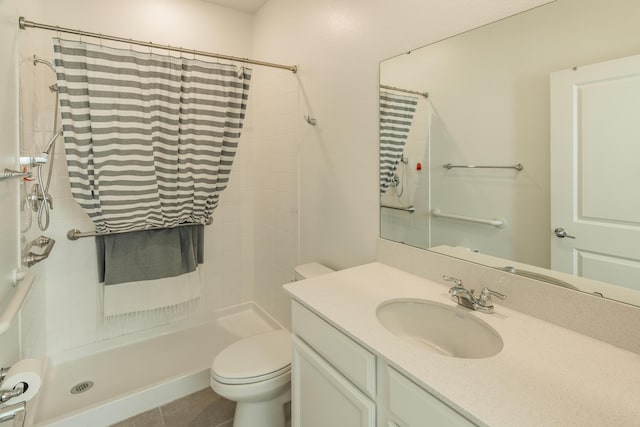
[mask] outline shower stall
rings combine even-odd
[[[36,239],[42,225],[50,239],[57,242],[48,259],[31,267],[38,278],[23,309],[24,325],[22,357],[37,357],[47,360],[44,387],[28,415],[28,424],[63,426],[107,425],[208,386],[210,364],[217,352],[235,340],[288,325],[288,313],[284,296],[274,296],[271,292],[290,279],[297,258],[282,262],[277,275],[267,275],[269,282],[261,277],[262,287],[256,291],[254,216],[239,214],[254,210],[254,184],[233,185],[233,181],[248,183],[254,172],[249,146],[258,126],[253,125],[240,145],[229,190],[222,199],[212,225],[205,227],[205,263],[200,266],[203,279],[200,298],[186,310],[169,308],[161,313],[123,315],[108,319],[103,316],[98,288],[95,243],[93,238],[67,240],[70,228],[93,234],[94,224],[78,205],[71,194],[60,127],[55,69],[47,32],[27,31],[21,41],[20,82],[20,153],[23,164],[33,172],[33,180],[21,183],[21,222],[23,246]],[[297,91],[297,82],[293,78],[276,87],[263,89],[261,97],[269,97],[269,91]],[[277,208],[292,211],[298,207],[296,199],[292,198]],[[270,78],[283,70],[261,69],[255,73]],[[127,27],[111,22],[113,32],[127,32]],[[156,44],[140,52],[158,54],[161,50]],[[192,58],[203,52],[187,50],[179,55]],[[250,30],[251,21],[233,30],[239,33]],[[222,29],[211,28],[207,37],[214,40]],[[239,43],[237,50],[250,53],[251,45]],[[179,5],[187,11],[205,5]],[[108,36],[91,40],[106,45]],[[118,46],[132,49],[129,39]],[[297,113],[297,105],[284,106]],[[235,63],[238,69],[246,65],[244,61]],[[282,66],[289,71],[295,71],[295,66]],[[266,257],[277,256],[277,252],[270,252]],[[280,168],[276,162],[268,167]],[[291,233],[291,242],[298,239]],[[175,33],[177,41],[183,35]]]

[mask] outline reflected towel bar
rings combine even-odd
[[[479,165],[455,165],[448,163],[443,165],[444,169],[461,168],[469,168],[480,169],[484,168],[499,169],[515,169],[521,172],[524,168],[522,164],[518,163],[512,166],[493,166],[489,165],[485,166]]]
[[[497,228],[501,228],[505,226],[506,222],[505,218],[484,219],[480,218],[451,214],[442,212],[438,209],[432,209],[431,212],[432,217],[453,219],[483,224],[495,226]]]
[[[118,234],[136,231],[151,230],[159,230],[163,229],[194,225],[198,225],[198,223],[183,223],[177,225],[173,227],[160,227],[141,229],[132,230],[116,231],[107,233],[89,232],[82,232],[77,229],[72,229],[68,231],[66,236],[68,240],[78,240],[79,238],[97,236],[102,236],[109,235]],[[213,221],[212,217],[209,217],[204,225],[211,225]]]
[[[406,211],[410,213],[414,213],[416,209],[415,208],[414,206],[404,207],[398,207],[386,205],[381,205],[382,208],[394,209],[395,210]]]

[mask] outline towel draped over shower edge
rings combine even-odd
[[[246,111],[251,70],[247,67],[110,47],[56,38],[53,42],[68,173],[73,197],[94,222],[97,232],[107,235],[97,239],[99,263],[105,284],[129,283],[184,275],[194,271],[202,260],[202,227],[172,227],[185,223],[204,224],[218,205],[220,195],[227,186]],[[134,231],[130,233],[108,235],[116,231]],[[160,232],[148,228],[167,228]]]

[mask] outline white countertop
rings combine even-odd
[[[417,348],[387,331],[376,319],[376,308],[383,301],[398,298],[420,298],[456,306],[449,298],[447,287],[375,261],[369,264],[286,285],[285,289],[297,300],[402,371],[429,391],[476,423],[493,427],[536,426],[599,426],[640,426],[640,355],[616,347],[504,307],[494,300],[495,314],[473,313],[495,329],[503,338],[504,348],[495,356],[484,359],[463,359],[444,356]]]

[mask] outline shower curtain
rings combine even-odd
[[[174,226],[181,223],[204,223],[217,206],[220,194],[226,187],[245,116],[251,70],[245,67],[108,47],[76,41],[54,39],[55,61],[60,97],[63,131],[69,176],[73,196],[91,218],[99,233]]]
[[[108,47],[76,41],[54,39],[55,60],[68,171],[73,197],[94,222],[97,232],[108,234],[96,239],[103,294],[103,315],[107,317],[127,313],[189,306],[200,294],[199,265],[203,255],[203,225],[173,228],[182,223],[203,224],[211,216],[228,181],[245,115],[251,70],[245,67]]]
[[[380,93],[380,194],[383,195],[387,190],[392,181],[403,154],[406,141],[411,128],[418,100],[416,97],[401,95],[382,90]]]

